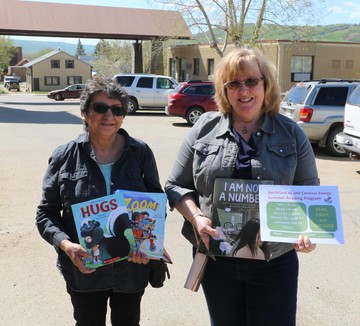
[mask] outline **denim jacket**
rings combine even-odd
[[[168,196],[170,208],[174,208],[181,197],[189,193],[193,193],[203,213],[212,219],[212,198],[213,186],[215,178],[233,178],[236,159],[239,148],[234,135],[231,130],[231,116],[216,112],[210,112],[203,115],[192,128],[182,144],[169,177],[165,185],[165,190]],[[263,123],[260,129],[252,134],[256,147],[257,152],[251,161],[253,179],[264,180],[273,180],[275,185],[318,185],[319,181],[313,151],[308,139],[302,130],[296,123],[284,116],[278,114],[274,116],[266,115]],[[268,258],[273,259],[291,250],[292,244],[270,242]],[[195,241],[191,224],[185,219],[182,232],[187,239],[195,245]]]
[[[71,209],[71,205],[77,203],[107,195],[105,180],[95,159],[95,153],[89,141],[88,134],[84,133],[75,140],[56,148],[50,158],[49,163],[43,182],[43,192],[41,201],[37,209],[36,224],[41,235],[47,242],[53,245],[58,254],[57,265],[69,286],[75,290],[82,291],[90,291],[111,289],[122,292],[139,292],[147,286],[150,272],[149,264],[145,265],[132,263],[125,260],[99,268],[92,274],[82,274],[66,254],[60,248],[61,240],[68,239],[79,244]],[[158,172],[154,156],[149,146],[140,140],[130,137],[125,130],[120,129],[119,133],[124,136],[126,140],[123,152],[118,161],[113,165],[111,177],[111,194],[117,189],[127,189],[137,191],[163,192],[159,180]]]

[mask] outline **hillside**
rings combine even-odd
[[[271,24],[269,25],[264,25],[260,38],[264,40],[297,40],[318,41],[341,42],[360,42],[360,24],[351,25],[349,24],[344,24],[317,26],[295,26],[286,28],[281,26]],[[51,42],[37,41],[19,40],[14,40],[14,45],[23,48],[23,57],[26,58],[30,57],[34,54],[47,49],[52,50],[56,50],[60,49],[71,55],[75,55],[77,44],[73,44],[64,42]],[[206,34],[194,34],[194,40],[190,41],[175,41],[182,44],[187,43],[208,43]],[[83,45],[86,54],[93,54],[96,45]],[[253,25],[249,24],[248,23],[246,31],[246,38],[249,38],[252,32]],[[215,34],[218,39],[222,39],[223,37],[221,30],[215,30]],[[174,41],[172,44],[176,44]]]
[[[342,24],[318,26],[293,26],[287,27],[271,24],[263,25],[262,31],[260,35],[260,39],[267,40],[272,40],[317,41],[340,42],[360,42],[360,24],[351,25],[349,24]],[[206,34],[197,34],[195,38],[200,43],[207,43],[207,39]],[[245,38],[250,38],[253,28],[253,24],[247,24],[246,27]],[[217,38],[222,40],[224,36],[221,30],[218,29],[214,31]]]

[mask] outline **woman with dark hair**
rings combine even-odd
[[[140,252],[131,252],[128,259],[94,269],[85,269],[83,258],[90,258],[89,254],[79,243],[71,209],[71,205],[112,194],[118,189],[125,189],[146,192],[162,192],[156,162],[152,151],[146,143],[129,135],[122,127],[127,112],[128,93],[111,79],[101,77],[88,81],[80,99],[80,109],[85,131],[74,140],[56,148],[50,158],[49,163],[43,182],[43,192],[41,201],[37,209],[36,223],[41,236],[54,247],[58,255],[57,266],[64,277],[74,310],[74,318],[78,326],[92,325],[105,326],[108,301],[111,309],[111,325],[138,326],[140,319],[140,304],[145,288],[148,284],[150,273],[149,259]],[[125,227],[119,224],[122,220],[118,218],[113,224],[114,238],[108,241],[126,241],[118,236]]]
[[[260,248],[262,244],[260,238],[260,221],[257,219],[250,219],[244,226],[235,240],[235,243],[233,247],[232,256],[237,257],[251,259],[265,259],[264,253]]]

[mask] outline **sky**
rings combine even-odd
[[[333,0],[323,0],[324,5],[328,9],[328,13],[322,13],[323,18],[315,23],[313,24],[317,25],[340,24],[360,24],[360,0],[345,1]],[[147,0],[36,0],[36,2],[47,2],[71,4],[94,5],[117,7],[139,8],[148,9],[155,9],[154,5],[155,1]],[[54,38],[38,37],[33,37],[13,36],[10,38],[17,39],[44,41],[54,41]],[[83,45],[87,44],[96,45],[98,40],[92,39],[80,39]],[[69,43],[73,43],[77,44],[78,39],[61,38],[57,38],[57,40]],[[34,1],[32,0],[21,0],[24,1]]]

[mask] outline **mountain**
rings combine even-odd
[[[33,56],[35,54],[46,49],[49,49],[49,52],[53,50],[61,50],[71,55],[75,55],[77,47],[77,44],[75,44],[64,42],[37,41],[29,40],[13,39],[13,42],[16,47],[22,47],[23,58],[27,58],[34,59]],[[96,46],[94,45],[84,45],[83,43],[83,47],[87,55],[93,54]]]

